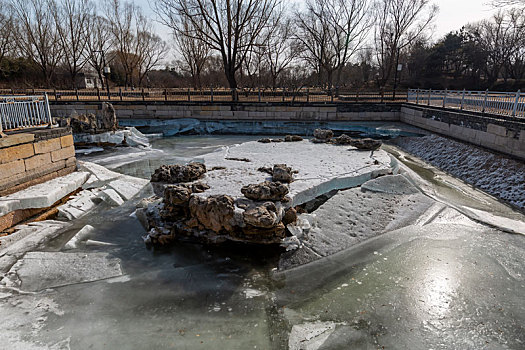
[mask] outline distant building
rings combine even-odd
[[[77,84],[76,84],[79,89],[93,89],[98,87],[102,87],[102,84],[97,74],[95,73],[89,72],[85,72],[87,73],[80,73],[77,78]]]

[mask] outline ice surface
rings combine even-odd
[[[124,130],[120,130],[107,132],[96,134],[90,134],[84,133],[78,134],[74,134],[74,139],[75,143],[98,144],[109,144],[120,145],[122,144],[134,147],[137,146],[146,147],[150,147],[148,138],[133,127],[129,127]]]
[[[471,184],[488,193],[507,201],[521,209],[525,209],[525,164],[518,160],[480,148],[471,144],[464,143],[436,135],[430,135],[425,137],[413,138],[401,138],[395,141],[397,145],[408,152],[457,177]]]
[[[291,202],[287,205],[295,206],[309,201],[334,189],[349,188],[358,186],[371,179],[391,172],[390,163],[390,158],[386,152],[380,150],[375,152],[365,151],[358,151],[351,148],[326,144],[315,144],[305,140],[300,142],[262,144],[258,142],[248,142],[205,155],[202,157],[208,169],[215,167],[223,167],[227,169],[208,171],[202,181],[208,184],[211,188],[200,195],[207,196],[218,194],[228,194],[235,198],[244,197],[240,191],[243,185],[259,183],[269,179],[268,174],[258,171],[259,167],[271,167],[275,164],[285,163],[298,173],[294,175],[294,181],[289,185]],[[228,158],[247,158],[251,162],[244,162],[225,159]]]
[[[32,186],[26,189],[4,197],[0,197],[0,203],[11,203],[8,207],[12,210],[34,208],[45,208],[49,207],[58,201],[79,188],[84,184],[90,174],[86,172],[75,172],[70,174],[50,180],[41,184]]]
[[[401,190],[399,194],[380,191],[362,191],[362,188],[355,188],[339,192],[329,199],[311,214],[301,214],[296,225],[291,226],[291,232],[298,236],[303,247],[295,251],[282,254],[279,264],[280,269],[288,269],[292,267],[305,264],[326,257],[397,228],[415,224],[419,219],[435,202],[421,193],[402,176],[387,175],[379,178],[384,186],[380,186],[379,181],[373,184],[376,189],[382,188],[389,190],[398,183]],[[305,225],[303,221],[307,221],[310,225]]]
[[[336,327],[336,322],[313,322],[311,323],[306,323],[298,325],[294,325],[290,333],[288,347],[289,350],[315,350],[320,349],[323,344],[334,331]]]
[[[25,291],[38,291],[72,284],[90,282],[113,277],[121,276],[122,272],[119,260],[106,253],[72,253],[50,252],[29,252],[13,266],[9,273],[11,275],[15,274],[20,281],[20,287]]]
[[[25,225],[18,225],[15,232],[12,234],[4,237],[0,237],[0,258],[4,259],[4,264],[0,263],[0,272],[5,272],[16,261],[11,258],[19,258],[28,251],[35,249],[43,243],[59,235],[63,230],[71,225],[71,224],[65,222],[50,220],[40,222],[36,222]]]
[[[318,122],[298,121],[266,120],[200,120],[189,118],[175,118],[173,119],[131,119],[121,120],[119,124],[123,125],[139,127],[147,133],[161,133],[166,137],[185,134],[209,134],[222,135],[227,134],[250,135],[284,135],[288,134],[313,135],[313,131],[317,128],[331,129],[339,133],[349,132],[352,133],[357,133],[364,137],[382,137],[413,136],[420,135],[422,130],[405,124],[393,122]]]
[[[366,191],[356,188],[341,192],[345,198],[305,216],[316,230],[324,223],[324,216],[341,223],[324,227],[344,232],[364,233],[376,229],[384,234],[363,240],[347,249],[297,268],[275,273],[278,261],[267,249],[245,247],[213,247],[181,243],[174,246],[169,253],[145,249],[141,236],[146,233],[131,213],[136,208],[125,206],[89,213],[83,218],[70,223],[66,232],[50,245],[29,247],[57,254],[65,239],[88,223],[96,229],[93,240],[113,245],[80,246],[77,253],[103,252],[118,258],[124,275],[86,283],[78,282],[35,294],[19,293],[0,283],[0,319],[2,323],[2,347],[9,349],[197,349],[287,349],[290,343],[307,346],[329,333],[319,349],[522,349],[525,342],[525,305],[523,301],[525,274],[525,241],[523,236],[508,234],[474,221],[451,207],[462,205],[500,215],[501,203],[489,199],[479,191],[470,191],[440,173],[435,177],[423,177],[434,169],[422,168],[420,180],[413,182],[426,193],[411,195]],[[192,158],[208,151],[210,137],[181,137],[166,140],[166,148],[173,147],[172,154]],[[14,265],[16,257],[0,253],[0,267]],[[214,145],[247,138],[229,136],[216,139]],[[61,274],[62,265],[57,263],[49,273],[36,269],[45,275]],[[45,230],[42,226],[34,227],[31,238]],[[507,218],[520,219],[509,214]]]
[[[67,249],[75,249],[77,248],[86,241],[93,235],[94,227],[90,225],[86,225],[79,231],[65,244],[64,248]]]
[[[129,200],[138,194],[143,188],[149,184],[148,180],[133,177],[124,175],[118,179],[112,181],[107,185],[115,191],[125,200]]]
[[[394,175],[392,176],[386,176],[371,180],[364,183],[361,187],[361,189],[370,191],[374,192],[378,192],[394,194],[412,194],[419,193],[419,191],[407,178],[402,175]]]

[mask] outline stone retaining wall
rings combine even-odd
[[[386,103],[360,103],[316,104],[312,103],[296,105],[291,105],[287,103],[204,103],[146,102],[142,103],[113,101],[118,119],[164,119],[189,118],[211,120],[250,120],[254,119],[265,120],[345,121],[394,121],[399,120],[400,104]],[[51,110],[54,117],[65,117],[75,114],[100,113],[101,103],[63,103],[51,103]]]
[[[73,137],[70,128],[56,128],[54,129],[44,129],[28,132],[11,134],[4,138],[0,138],[0,196],[4,196],[26,188],[70,173],[76,170],[75,149],[73,143]]]
[[[443,109],[406,104],[401,108],[400,121],[412,125],[446,136],[451,137],[477,145],[507,154],[520,159],[525,160],[525,120],[521,122],[506,117],[463,111],[445,110]]]
[[[122,120],[145,119],[169,119],[190,118],[209,121],[218,120],[260,120],[269,121],[273,120],[290,121],[399,121],[441,134],[507,154],[525,160],[525,122],[519,122],[514,119],[486,114],[403,103],[306,103],[295,104],[285,103],[215,103],[147,102],[129,102],[113,101],[118,118]],[[65,102],[54,103],[50,104],[53,116],[69,116],[73,114],[100,113],[101,103]]]

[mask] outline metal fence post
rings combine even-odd
[[[419,105],[419,93],[420,89],[418,88],[416,91],[416,104]]]
[[[191,90],[192,89],[188,88],[187,93],[187,98],[188,102],[191,102]]]
[[[307,88],[306,95],[306,102],[309,103],[310,101],[310,90],[311,89]]]
[[[519,102],[521,91],[522,90],[518,90],[516,93],[516,96],[513,108],[512,115],[513,117],[516,116],[517,109]]]
[[[51,112],[49,104],[49,101],[48,96],[46,91],[44,94],[44,98],[46,110],[46,112],[48,119],[49,124],[49,128],[52,128],[52,121]]]
[[[447,95],[448,91],[449,90],[445,89],[443,100],[443,106],[441,107],[446,108],[447,99]]]
[[[97,88],[97,96],[99,102],[101,100],[100,91],[100,90],[97,86],[96,90]]]
[[[460,109],[463,110],[464,106],[465,92],[467,90],[463,89],[461,103]]]
[[[487,88],[485,92],[484,99],[482,109],[482,113],[484,113],[486,108],[486,106],[488,95],[488,90]]]
[[[428,104],[426,105],[430,106],[431,102],[431,95],[432,89],[429,89],[428,96]]]
[[[210,90],[210,99],[213,104],[214,101],[214,94],[213,87],[211,87]]]
[[[119,96],[121,102],[123,99],[122,88],[119,88]]]
[[[79,97],[78,90],[76,87],[75,90],[76,100],[79,101]]]

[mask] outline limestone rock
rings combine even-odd
[[[164,201],[166,205],[170,205],[179,206],[184,205],[188,203],[192,194],[192,190],[186,186],[176,185],[169,185],[165,187],[164,194]]]
[[[267,138],[261,138],[263,139],[259,139],[258,142],[263,143],[268,143],[272,142],[271,139]]]
[[[154,174],[152,174],[151,179],[152,182],[161,182],[174,183],[189,182],[194,181],[200,178],[206,171],[206,166],[202,163],[193,162],[186,165],[163,165],[159,168],[155,170]]]
[[[314,132],[314,137],[319,140],[323,140],[327,141],[331,139],[333,136],[333,131],[329,129],[315,129]]]
[[[304,139],[301,136],[297,135],[286,135],[284,141],[287,142],[296,142],[301,141]]]
[[[284,164],[275,164],[272,171],[272,177],[273,181],[277,181],[287,183],[289,183],[293,181],[292,169]]]
[[[194,193],[201,193],[209,189],[211,187],[207,185],[207,184],[199,182],[195,183],[194,182],[191,186],[191,191]]]
[[[339,145],[352,145],[356,140],[345,134],[342,134],[341,136],[334,138],[330,141],[334,144]]]
[[[269,167],[261,167],[257,169],[260,172],[266,173],[273,176],[273,169]]]
[[[285,226],[296,222],[297,220],[297,211],[293,208],[288,208],[285,213],[284,217],[283,217],[282,221]]]
[[[276,206],[273,202],[266,202],[259,206],[251,208],[247,210],[243,213],[244,222],[249,225],[256,227],[263,228],[272,228],[278,225],[280,221]]]
[[[279,201],[283,200],[286,195],[289,191],[287,186],[279,182],[274,182],[267,181],[257,184],[252,184],[242,187],[241,193],[249,199],[261,201]]]
[[[234,216],[234,201],[229,195],[218,195],[205,198],[197,196],[192,196],[189,202],[189,208],[192,217],[197,219],[202,226],[217,233],[223,231],[232,231],[233,229],[231,221]]]
[[[85,115],[75,115],[71,117],[70,123],[73,133],[86,133],[95,132],[97,128],[97,117],[93,114],[89,114]]]
[[[256,227],[251,225],[247,225],[243,228],[243,232],[246,236],[250,237],[249,242],[266,243],[280,243],[282,239],[285,235],[285,227],[282,222],[271,228],[266,228]]]
[[[380,148],[383,142],[369,138],[365,138],[363,139],[355,139],[353,143],[351,145],[361,150],[376,150]]]
[[[115,110],[112,104],[107,102],[102,102],[102,112],[100,116],[97,121],[98,121],[98,125],[101,130],[106,131],[116,131],[118,127],[118,122]]]
[[[332,139],[331,143],[338,145],[349,145],[357,148],[363,150],[376,150],[380,148],[382,144],[381,141],[375,140],[370,138],[356,139],[344,134],[340,136]]]

